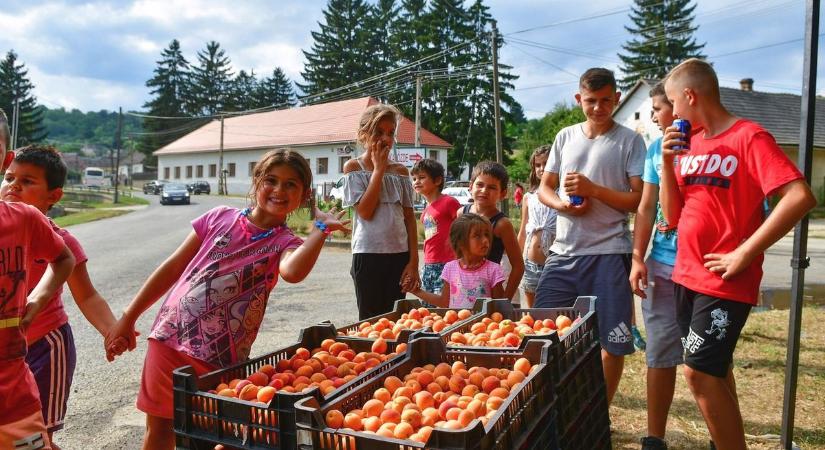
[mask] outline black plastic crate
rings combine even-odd
[[[531,436],[541,439],[550,446],[542,448],[554,448],[556,433],[554,379],[554,373],[551,368],[555,354],[554,343],[549,341],[534,341],[527,345],[523,351],[506,353],[455,351],[448,350],[441,339],[436,336],[426,336],[415,339],[408,348],[406,357],[392,364],[390,369],[335,400],[321,407],[313,397],[295,404],[298,432],[298,443],[301,450],[317,449],[342,450],[407,450],[424,448],[431,449],[512,449],[531,448]],[[510,367],[521,357],[527,358],[537,369],[526,378],[522,385],[509,396],[485,426],[478,419],[462,430],[434,429],[427,443],[423,445],[413,441],[389,438],[343,429],[333,429],[326,427],[324,417],[327,411],[335,408],[345,414],[350,411],[361,407],[384,382],[387,377],[396,376],[402,379],[416,366],[446,362],[463,361],[468,368],[473,366],[494,367]]]
[[[227,383],[233,379],[244,379],[267,364],[276,365],[279,360],[290,358],[298,348],[303,347],[311,351],[320,346],[323,340],[330,339],[346,343],[356,352],[371,351],[371,341],[355,340],[339,335],[331,324],[321,324],[301,330],[298,343],[230,367],[211,372],[199,377],[189,365],[173,371],[174,425],[178,447],[193,450],[207,449],[212,450],[217,443],[244,450],[265,449],[296,449],[294,403],[310,396],[321,402],[326,402],[356,388],[375,375],[389,369],[394,360],[402,359],[403,355],[398,355],[364,372],[324,397],[317,387],[306,393],[294,393],[278,391],[268,405],[255,402],[220,396],[206,392],[221,383]],[[388,353],[394,351],[396,343],[388,343]]]
[[[567,375],[559,381],[557,402],[558,408],[557,427],[559,447],[563,450],[582,449],[611,449],[610,424],[605,382],[603,376],[600,346],[589,351]]]
[[[395,301],[393,311],[366,319],[337,329],[339,335],[345,336],[351,339],[373,342],[376,338],[370,338],[347,335],[352,331],[358,331],[360,324],[366,322],[374,323],[383,318],[385,318],[394,322],[399,320],[403,314],[408,313],[413,309],[424,308],[443,317],[448,310],[453,310],[457,311],[466,308],[448,308],[432,307],[418,299],[400,299]],[[407,329],[401,330],[397,339],[392,340],[386,339],[387,342],[405,343],[422,335],[434,333],[428,326],[419,330]],[[469,309],[473,314],[468,318],[447,326],[441,333],[445,333],[458,327],[467,322],[472,320],[482,311],[481,307],[486,299],[479,299],[473,309]]]

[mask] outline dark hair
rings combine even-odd
[[[8,124],[8,119],[5,113],[1,107],[0,110],[0,143],[4,144],[7,151],[11,151],[11,139],[10,132]]]
[[[504,190],[508,189],[509,176],[504,166],[496,162],[487,160],[488,161],[482,161],[476,164],[473,170],[471,178],[471,183],[480,175],[482,174],[491,176],[497,179],[501,184],[501,189]]]
[[[664,96],[666,97],[666,94],[664,86],[664,81],[660,81],[655,84],[651,89],[649,93],[649,97]]]
[[[544,155],[548,155],[551,149],[551,145],[542,145],[534,150],[530,157],[529,162],[530,169],[529,182],[529,189],[531,192],[535,191],[539,187],[541,180],[535,173],[534,163],[537,158]]]
[[[615,90],[617,85],[614,73],[608,69],[602,68],[590,68],[580,78],[580,87],[589,91],[595,91],[601,89],[606,86],[610,86]]]
[[[492,234],[492,225],[488,219],[480,215],[473,213],[464,213],[456,218],[456,220],[451,224],[449,236],[451,246],[458,259],[463,258],[463,249],[469,241],[469,237],[475,227],[485,227],[490,234]]]
[[[66,180],[67,168],[56,148],[52,146],[34,144],[15,150],[14,162],[21,163],[30,164],[44,169],[47,186],[49,190],[63,187]]]
[[[441,181],[438,185],[438,190],[440,191],[444,188],[445,179],[444,181],[445,170],[442,164],[433,159],[427,158],[417,161],[410,172],[414,175],[421,172],[425,173],[434,181],[441,177]]]
[[[256,164],[253,170],[252,179],[252,186],[249,193],[250,203],[253,207],[256,206],[256,194],[265,177],[273,167],[284,165],[290,167],[297,173],[304,188],[304,195],[309,194],[312,187],[312,173],[309,164],[302,154],[296,151],[288,149],[278,149],[267,152]],[[311,206],[313,197],[314,196],[308,195],[309,205]]]

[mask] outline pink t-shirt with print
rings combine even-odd
[[[477,268],[468,270],[461,267],[458,260],[449,261],[443,269],[441,278],[450,285],[450,308],[472,308],[478,298],[487,298],[491,296],[493,287],[505,281],[504,271],[500,265],[485,259],[483,264]]]
[[[240,210],[223,206],[212,209],[192,222],[194,230],[202,242],[201,247],[167,297],[161,307],[149,337],[157,340],[174,349],[218,367],[224,367],[247,359],[261,323],[269,295],[278,280],[278,267],[283,251],[297,248],[303,241],[284,225],[274,230],[270,236],[253,241],[252,238],[266,231],[256,227],[243,217]]]

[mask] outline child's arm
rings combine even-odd
[[[418,269],[418,251],[417,236],[418,232],[414,212],[412,208],[403,207],[405,227],[407,234],[409,253],[409,261],[402,273],[400,282],[404,291],[411,291],[420,287],[420,279]]]
[[[132,350],[136,347],[135,328],[135,323],[142,313],[154,304],[163,294],[167,292],[182,275],[186,267],[198,252],[202,242],[196,233],[192,231],[170,257],[165,260],[149,277],[131,302],[124,311],[122,316],[110,329],[105,339],[104,343],[107,353],[107,358],[111,358],[114,352],[110,348],[110,344],[114,343],[118,338],[123,338],[128,342],[127,349]]]
[[[24,314],[20,322],[21,329],[25,332],[35,317],[42,309],[54,296],[57,291],[67,279],[71,273],[75,263],[75,259],[68,247],[64,244],[63,249],[54,260],[50,262],[50,270],[46,271],[37,284],[27,297],[27,302]]]
[[[781,198],[772,212],[761,226],[746,240],[732,252],[725,254],[709,254],[704,256],[706,261],[705,265],[711,272],[720,273],[723,280],[728,280],[749,266],[753,259],[762,253],[782,237],[816,205],[816,200],[805,180],[799,179],[787,183],[779,188],[776,192]]]
[[[448,308],[450,307],[450,285],[446,280],[442,280],[443,284],[440,294],[431,293],[420,288],[416,288],[414,291],[408,291],[428,303],[432,304],[439,307]]]
[[[604,186],[595,183],[582,174],[574,172],[567,172],[564,182],[565,192],[569,195],[578,195],[585,199],[594,198],[601,201],[614,209],[625,212],[632,212],[636,210],[640,201],[643,184],[640,176],[632,176],[628,178],[631,190],[627,192],[614,190]]]
[[[644,289],[647,289],[648,274],[644,259],[650,239],[655,219],[656,209],[656,203],[658,195],[658,185],[651,183],[644,183],[641,200],[639,204],[634,222],[632,264],[629,276],[629,281],[633,292],[643,298],[647,298]]]
[[[684,202],[682,193],[676,181],[674,162],[677,156],[685,153],[685,150],[675,150],[671,147],[679,145],[684,146],[686,144],[677,128],[671,126],[666,129],[663,137],[662,146],[662,174],[661,172],[659,199],[665,219],[669,225],[678,228],[679,219]]]
[[[279,266],[279,274],[284,281],[291,283],[297,283],[305,279],[315,264],[326,239],[327,235],[314,226],[303,244],[296,249],[286,251],[282,254]],[[342,216],[346,214],[346,210],[335,213],[334,209],[327,213],[315,208],[315,219],[324,223],[328,230],[350,232],[346,226],[350,220],[341,221]]]
[[[570,202],[564,201],[558,196],[557,190],[559,186],[559,174],[554,172],[544,172],[538,192],[539,198],[541,202],[550,207],[555,209],[561,213],[567,214],[573,216],[580,216],[586,213],[589,209],[590,203],[587,198],[583,198],[583,203],[579,206],[573,206]]]
[[[382,183],[384,174],[386,173],[390,163],[388,157],[389,153],[389,149],[376,149],[371,154],[371,158],[374,168],[370,175],[368,186],[358,202],[354,206],[357,214],[366,221],[372,218],[379,203]],[[347,166],[347,172],[354,170],[357,165],[356,160],[351,160],[354,165]]]
[[[68,286],[77,305],[84,316],[97,330],[101,335],[105,338],[110,328],[116,323],[116,319],[109,306],[95,288],[90,279],[85,261],[75,266],[67,281]]]
[[[504,298],[512,299],[520,283],[525,270],[524,263],[515,232],[511,222],[506,218],[502,218],[497,224],[493,233],[502,240],[506,254],[511,266],[511,270],[509,275],[504,293]]]
[[[517,238],[519,246],[523,254],[525,249],[526,241],[526,225],[529,218],[529,209],[527,205],[528,201],[523,201],[522,204],[520,227]]]
[[[498,298],[507,298],[505,295],[505,291],[503,287],[503,283],[501,282],[492,287],[491,292],[491,298],[495,299]]]

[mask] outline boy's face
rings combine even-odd
[[[575,96],[577,102],[581,107],[588,121],[598,125],[605,125],[612,122],[612,113],[619,101],[620,95],[613,86],[608,85],[596,90],[592,91],[580,86],[579,92]]]
[[[698,124],[694,123],[695,119],[692,113],[695,102],[695,94],[693,90],[682,86],[678,83],[674,83],[673,80],[668,80],[665,84],[665,91],[667,96],[667,100],[672,104],[672,118],[679,118],[690,121],[696,130]]]
[[[471,195],[475,204],[482,207],[486,207],[495,206],[502,198],[506,197],[506,189],[502,188],[500,180],[493,176],[486,174],[479,174],[473,181],[470,190]]]
[[[56,188],[49,191],[46,179],[45,168],[27,163],[12,162],[4,174],[2,184],[0,188],[0,197],[3,201],[14,202],[21,202],[35,207],[44,213],[62,197],[62,188]]]
[[[425,171],[420,170],[412,175],[413,188],[416,192],[422,195],[427,196],[439,190],[439,184],[442,182],[440,177],[435,180]]]
[[[671,126],[674,119],[673,114],[673,109],[665,96],[660,95],[652,97],[652,109],[651,114],[653,122],[657,124],[662,131]]]

